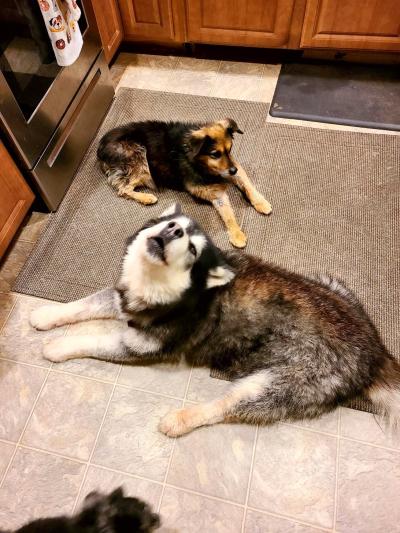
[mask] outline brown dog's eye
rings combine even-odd
[[[211,158],[217,159],[221,157],[221,152],[219,151],[213,151],[209,154]]]

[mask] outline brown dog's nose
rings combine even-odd
[[[237,168],[233,166],[229,168],[229,174],[231,175],[235,175],[237,172]]]

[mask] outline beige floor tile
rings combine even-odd
[[[164,493],[160,511],[163,526],[171,531],[190,533],[239,533],[241,530],[241,525],[243,513],[243,509],[226,503],[167,487]]]
[[[288,426],[281,426],[277,425],[270,428],[260,428],[256,450],[249,499],[249,506],[263,510],[273,512],[324,527],[332,527],[334,508],[335,476],[337,438]]]
[[[0,482],[6,470],[13,453],[15,449],[15,445],[5,442],[0,442]]]
[[[0,357],[34,364],[46,367],[50,366],[50,362],[43,358],[42,353],[43,343],[51,339],[64,335],[66,328],[59,328],[45,332],[40,332],[33,329],[29,322],[30,313],[35,309],[47,303],[47,301],[35,298],[19,295],[16,303],[1,333],[0,340]]]
[[[186,365],[182,364],[177,366],[171,365],[163,365],[142,366],[128,365],[123,365],[121,373],[118,379],[118,383],[124,385],[134,388],[137,388],[183,399],[185,394],[190,372],[190,368]]]
[[[162,485],[128,475],[110,471],[99,467],[90,466],[85,479],[79,499],[79,505],[90,491],[96,491],[108,493],[121,486],[124,487],[126,495],[143,499],[156,510],[160,500],[162,489]]]
[[[246,533],[316,533],[321,530],[292,521],[266,514],[257,512],[252,510],[248,510],[246,515],[244,531]]]
[[[336,530],[340,532],[361,531],[365,533],[394,533],[400,531],[400,508],[399,504],[400,482],[400,453],[345,440],[341,440],[338,481],[338,504]]]
[[[246,494],[256,430],[254,426],[234,424],[222,424],[211,427],[204,427],[178,439],[175,446],[168,476],[167,483],[239,503],[245,503]]]
[[[46,370],[38,368],[0,360],[1,413],[0,418],[0,437],[8,440],[15,441],[19,439],[21,432],[32,409],[34,402],[46,376]]]
[[[0,523],[2,527],[15,528],[29,520],[45,516],[53,516],[71,512],[84,474],[85,465],[80,463],[43,453],[20,448],[19,447],[0,491]]]
[[[222,61],[211,95],[215,97],[256,101],[270,102],[273,94],[280,69],[280,65],[268,65],[252,63],[228,62]]]
[[[114,382],[120,369],[120,364],[116,364],[111,362],[102,361],[92,358],[85,358],[67,361],[55,365],[55,369],[97,379]],[[78,324],[72,325],[68,328],[67,336],[80,335],[89,335],[106,334],[111,330],[115,331],[116,327],[123,329],[126,326],[120,322],[112,320],[98,320],[94,321],[84,322]]]
[[[65,374],[59,374],[51,372],[39,398],[22,439],[23,444],[58,453],[81,460],[88,460],[108,402],[112,391],[112,385]]]
[[[188,390],[187,399],[191,401],[198,402],[213,400],[214,399],[225,394],[232,384],[228,381],[216,379],[210,377],[210,369],[206,368],[194,368],[192,374]]]
[[[114,393],[92,460],[93,463],[129,473],[147,477],[156,481],[163,481],[167,468],[173,444],[173,440],[161,434],[157,429],[160,418],[169,410],[180,407],[179,401],[117,386]]]
[[[118,87],[122,86],[126,87],[137,88],[152,90],[168,90],[169,82],[173,75],[173,71],[178,63],[178,58],[171,56],[160,56],[139,54],[130,58],[130,61],[119,83]]]
[[[212,92],[217,75],[220,62],[218,61],[183,57],[178,59],[176,67],[169,77],[168,84],[166,90],[179,93],[200,95],[207,96]]]
[[[6,321],[9,316],[12,309],[15,304],[17,299],[16,295],[9,293],[0,293],[0,330],[4,325]]]
[[[400,431],[389,428],[386,421],[379,417],[365,412],[346,408],[342,408],[341,413],[341,429],[340,433],[342,436],[364,441],[368,443],[400,449]]]
[[[50,216],[48,213],[32,212],[29,217],[22,229],[20,234],[18,238],[19,241],[35,243],[41,235],[49,220]]]
[[[297,421],[289,424],[299,427],[310,429],[317,431],[329,433],[334,435],[338,435],[339,410],[337,409],[332,412],[315,419],[309,420]]]
[[[14,282],[26,261],[33,247],[33,243],[18,241],[11,244],[8,254],[3,258],[0,264],[0,292],[9,292],[12,288]]]

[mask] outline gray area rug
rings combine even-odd
[[[396,356],[400,357],[399,254],[400,232],[400,137],[313,129],[266,123],[268,104],[140,90],[121,89],[82,163],[72,184],[58,211],[54,214],[17,280],[14,291],[64,302],[79,298],[114,283],[117,278],[125,240],[144,222],[178,199],[186,212],[198,220],[222,248],[230,247],[225,229],[213,207],[197,203],[188,194],[171,191],[160,191],[158,204],[146,207],[118,197],[108,186],[96,162],[96,150],[99,138],[110,128],[129,121],[150,119],[173,120],[210,120],[233,116],[245,134],[235,138],[234,154],[273,206],[272,216],[264,217],[253,210],[236,190],[231,190],[230,195],[239,222],[248,236],[247,253],[255,254],[298,272],[308,274],[317,272],[330,273],[343,279],[359,297],[377,325],[387,346]],[[353,408],[370,409],[365,401],[352,402]]]

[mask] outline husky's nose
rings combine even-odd
[[[160,235],[164,240],[164,241],[168,242],[175,239],[181,238],[184,234],[183,230],[179,224],[173,221],[172,221],[167,224],[167,226],[161,231]]]
[[[231,175],[235,175],[237,172],[237,168],[233,166],[229,168],[229,174]]]

